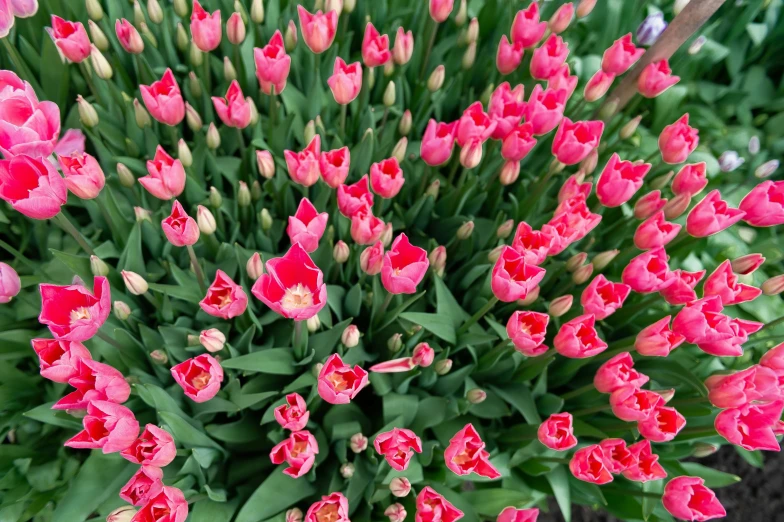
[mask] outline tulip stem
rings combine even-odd
[[[380,307],[377,312],[373,322],[375,327],[379,323],[384,314],[388,308],[394,296],[394,294],[387,292],[385,299]]]
[[[83,77],[93,95],[95,99],[98,103],[103,103],[99,95],[94,83],[92,79],[92,72],[86,59],[81,62],[79,62],[79,67],[81,71]]]
[[[340,125],[340,137],[342,142],[345,143],[346,134],[345,130],[346,126],[347,108],[347,104],[341,104]]]
[[[608,404],[577,410],[572,412],[573,417],[578,417],[600,412],[604,411],[611,410],[611,406]]]
[[[556,356],[557,352],[555,349],[551,349],[544,353],[535,357],[530,357],[518,368],[521,369],[527,368],[535,364],[545,363]]]
[[[238,137],[238,141],[240,152],[240,157],[241,161],[245,161],[246,151],[246,145],[242,129],[236,127],[236,132]]]
[[[464,333],[473,325],[478,321],[497,304],[499,300],[497,297],[493,296],[486,304],[469,319],[463,324],[457,332],[457,337]]]
[[[125,347],[118,342],[113,338],[99,330],[96,334],[98,338],[111,345],[119,350],[125,351]]]
[[[420,82],[424,80],[426,71],[427,71],[427,66],[432,49],[434,45],[438,29],[438,23],[432,20],[433,29],[430,36],[429,42],[424,55],[421,68],[420,75]]]
[[[204,275],[201,268],[197,257],[192,245],[187,245],[186,247],[195,273],[196,275],[201,292],[206,295],[207,291]]]
[[[568,400],[572,398],[577,397],[593,390],[594,390],[594,385],[591,381],[591,383],[561,395],[562,400]]]
[[[269,102],[269,122],[270,120],[269,129],[269,134],[268,147],[271,147],[271,144],[274,133],[275,121],[275,87],[274,85],[270,87]]]
[[[72,236],[84,251],[91,256],[96,254],[82,234],[79,231],[64,214],[61,210],[53,219],[62,229],[72,235]]]
[[[33,273],[39,273],[43,275],[50,280],[56,279],[46,271],[43,267],[43,265],[36,265],[31,262],[20,252],[5,242],[0,239],[0,246],[14,256],[15,259],[21,263],[27,266],[31,269]]]
[[[307,343],[304,339],[303,333],[303,329],[305,326],[306,321],[300,321],[294,320],[294,354],[297,361],[304,359],[307,348]]]
[[[692,397],[688,398],[671,400],[667,405],[670,406],[681,406],[698,404],[709,403],[709,397],[700,397]]]
[[[784,323],[784,316],[782,316],[767,323],[759,330],[760,332],[767,329],[772,328],[782,323]]]
[[[538,456],[535,459],[544,462],[556,463],[561,464],[569,464],[570,460],[569,458],[552,457]]]

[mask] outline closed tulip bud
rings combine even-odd
[[[258,180],[254,180],[251,184],[250,189],[252,200],[256,201],[260,200],[263,194],[262,190],[261,185]]]
[[[393,226],[391,222],[390,222],[385,225],[384,231],[382,233],[380,240],[385,248],[389,247],[392,241],[393,230]]]
[[[396,497],[401,498],[406,497],[410,493],[411,489],[411,483],[407,478],[403,477],[395,477],[390,481],[389,488],[391,493]]]
[[[439,277],[443,277],[444,272],[446,264],[447,256],[446,248],[443,246],[438,246],[432,250],[428,256],[428,260],[435,274]]]
[[[614,249],[616,250],[611,250],[602,252],[598,254],[593,258],[592,263],[595,269],[600,271],[604,269],[619,254],[620,250]]]
[[[483,390],[479,388],[473,388],[466,393],[466,399],[472,404],[479,404],[485,401],[487,397],[487,393]]]
[[[562,316],[568,312],[572,306],[573,302],[573,295],[565,295],[552,300],[548,308],[548,311],[551,317],[558,317]]]
[[[464,70],[468,70],[472,68],[475,62],[476,58],[477,47],[476,42],[470,42],[463,56],[461,65]]]
[[[642,116],[639,115],[634,118],[625,124],[620,130],[619,135],[622,140],[625,140],[631,137],[635,133],[640,122],[641,122]]]
[[[99,0],[86,0],[85,4],[86,6],[86,10],[90,19],[96,22],[101,21],[104,15],[103,9]]]
[[[246,27],[241,15],[239,12],[235,12],[228,18],[226,29],[227,33],[227,37],[233,45],[238,45],[242,43],[246,36]]]
[[[387,346],[390,352],[395,353],[401,350],[403,345],[402,340],[402,334],[396,333],[389,338],[387,342]]]
[[[760,179],[764,179],[770,177],[779,168],[780,164],[779,160],[771,160],[764,163],[755,169],[754,176]]]
[[[296,26],[293,21],[290,21],[285,32],[284,37],[284,43],[285,49],[289,54],[296,48],[297,44],[297,31]]]
[[[287,510],[285,517],[285,522],[303,522],[303,512],[297,507]]]
[[[237,193],[237,203],[239,207],[246,207],[250,205],[251,201],[251,195],[247,183],[239,180],[239,185]]]
[[[163,11],[158,1],[159,0],[148,0],[147,5],[147,13],[152,23],[159,24],[163,21],[164,17]]]
[[[211,206],[216,209],[222,206],[223,199],[221,193],[213,186],[211,185],[208,199]]]
[[[495,91],[495,84],[491,82],[486,87],[480,96],[480,101],[483,106],[488,106],[492,97],[492,96]]]
[[[305,143],[310,143],[316,135],[316,130],[315,123],[312,119],[305,125],[304,132],[304,137]]]
[[[588,256],[586,252],[581,252],[574,255],[567,261],[565,266],[567,271],[571,273],[575,272],[578,269],[585,264]]]
[[[130,522],[134,517],[137,511],[134,507],[130,506],[123,506],[111,512],[106,518],[106,522]]]
[[[580,169],[585,175],[589,175],[593,173],[597,166],[598,162],[598,150],[594,149],[581,161],[579,165]]]
[[[352,348],[358,345],[360,336],[360,332],[356,325],[352,324],[345,328],[341,335],[341,341],[343,345],[347,348]]]
[[[478,19],[475,17],[470,20],[466,34],[466,40],[468,44],[476,43],[478,39],[479,33],[479,24]]]
[[[203,53],[191,40],[189,48],[189,57],[191,65],[195,67],[202,66],[204,58]]]
[[[353,12],[356,6],[356,0],[344,0],[343,5],[343,10],[345,13],[349,13],[349,14]]]
[[[499,239],[504,239],[508,238],[511,234],[513,230],[514,226],[514,222],[511,218],[503,223],[497,228],[496,235]]]
[[[270,152],[265,150],[258,150],[256,153],[257,165],[260,175],[266,179],[271,179],[275,174],[275,165],[274,160]]]
[[[273,219],[268,210],[265,207],[260,213],[260,220],[261,226],[263,231],[269,231],[271,228],[273,223]]]
[[[366,73],[368,78],[368,85],[371,90],[372,90],[375,85],[375,67],[366,69]]]
[[[593,273],[594,268],[592,262],[582,266],[573,272],[572,277],[573,282],[578,285],[585,283],[589,279]]]
[[[152,215],[150,211],[140,207],[134,207],[134,210],[136,222],[140,223],[146,220],[147,221],[152,222],[151,217]]]
[[[702,35],[695,39],[689,47],[687,51],[689,55],[694,55],[698,54],[706,42],[707,42],[707,38],[703,35]]]
[[[525,298],[517,301],[520,306],[529,306],[535,302],[538,298],[540,293],[540,287],[536,286],[533,290],[529,291]]]
[[[157,48],[158,44],[157,39],[152,31],[151,31],[146,23],[142,23],[139,27],[139,31],[143,37],[144,37],[150,42],[152,46]]]
[[[210,328],[212,329],[205,330],[201,332],[198,338],[199,342],[208,352],[213,353],[220,351],[224,348],[226,340],[225,334],[216,328]]]
[[[488,259],[491,263],[495,263],[500,257],[506,245],[500,245],[492,249],[488,254]]]
[[[146,19],[140,4],[139,4],[138,0],[134,0],[133,5],[134,25],[139,26],[146,23]]]
[[[390,107],[395,104],[396,94],[396,90],[395,83],[392,81],[387,84],[387,85],[382,98],[383,102],[386,107]]]
[[[675,1],[672,8],[674,16],[675,15],[676,16],[689,4],[690,0],[675,0]]]
[[[349,254],[349,247],[344,241],[340,240],[334,245],[333,252],[333,257],[335,261],[340,264],[344,263],[348,260]]]
[[[90,32],[90,38],[93,43],[100,51],[104,52],[109,49],[109,42],[106,36],[96,23],[91,20],[88,20],[88,24]]]
[[[463,167],[467,169],[472,169],[479,165],[482,159],[483,151],[482,143],[478,140],[474,140],[460,150],[460,162]]]
[[[442,65],[438,65],[433,71],[429,77],[427,83],[427,87],[430,92],[433,93],[439,90],[442,86],[444,82],[445,78],[445,67]]]
[[[766,258],[759,254],[755,253],[739,257],[732,261],[731,264],[732,271],[737,274],[743,275],[747,275],[752,273],[764,263]]]
[[[410,133],[412,125],[412,116],[411,111],[407,109],[403,114],[400,120],[398,127],[399,132],[402,136],[406,136]]]
[[[193,163],[193,159],[191,151],[189,147],[186,142],[181,138],[178,143],[178,158],[181,162],[184,167],[190,167]]]
[[[455,17],[455,23],[457,27],[462,27],[466,22],[468,17],[467,14],[467,0],[461,0],[457,13]]]
[[[203,122],[199,114],[187,101],[185,105],[186,109],[186,121],[188,126],[193,132],[197,132],[201,130],[203,126]]]
[[[136,179],[129,169],[123,163],[118,163],[116,168],[119,180],[121,185],[127,188],[133,187],[136,182]]]
[[[251,97],[247,97],[246,100],[249,106],[250,112],[250,124],[254,126],[258,123],[260,118],[257,107],[255,103]]]
[[[717,452],[721,448],[718,445],[709,443],[701,442],[696,442],[693,446],[692,456],[696,458],[704,458],[709,456]]]
[[[181,52],[185,52],[189,48],[190,44],[190,39],[187,32],[183,26],[181,22],[177,24],[176,36],[175,40],[177,47]]]
[[[674,220],[685,212],[689,207],[692,197],[685,193],[678,195],[668,201],[663,208],[664,215],[669,220]]]
[[[311,317],[311,318],[307,319],[306,324],[307,328],[310,333],[315,333],[321,326],[321,322],[317,314]]]
[[[434,366],[434,369],[437,375],[443,376],[448,374],[451,370],[453,363],[452,359],[443,359],[436,362]]]
[[[250,279],[254,281],[258,279],[264,272],[264,265],[261,258],[260,254],[256,251],[249,259],[246,264],[246,271]]]
[[[518,179],[520,172],[520,161],[506,161],[502,167],[499,176],[499,181],[503,186],[507,186],[512,184]]]
[[[440,180],[437,179],[430,183],[424,194],[433,198],[433,199],[437,199],[439,194],[440,184]]]
[[[187,18],[188,14],[190,13],[189,4],[187,0],[173,0],[174,10],[178,17],[183,19]]]
[[[753,136],[749,139],[748,146],[748,150],[751,155],[755,155],[760,152],[761,145],[760,140],[758,136]]]
[[[404,135],[397,143],[393,149],[391,156],[396,158],[400,164],[405,158],[408,145],[408,140]]]
[[[657,177],[653,179],[650,183],[651,188],[657,190],[662,189],[667,186],[675,175],[675,171],[669,171],[668,173]]]
[[[127,271],[123,270],[121,274],[126,287],[131,294],[136,295],[144,295],[148,290],[148,283],[143,277],[136,273],[131,271]]]
[[[340,471],[341,475],[344,479],[349,479],[353,476],[355,471],[355,467],[353,463],[347,462],[340,467]]]
[[[124,321],[128,319],[132,313],[130,308],[125,302],[121,301],[114,301],[113,306],[113,312],[116,318],[122,321]]]
[[[337,12],[338,18],[342,14],[344,6],[343,0],[325,0],[324,11],[327,13],[333,11]]]
[[[473,221],[469,221],[462,224],[457,231],[456,235],[459,240],[464,240],[470,238],[473,232],[475,226]]]
[[[666,403],[673,399],[675,395],[675,389],[671,388],[670,389],[658,390],[654,390],[664,401]]]
[[[263,0],[252,0],[250,11],[250,18],[254,24],[263,24],[265,17],[265,13]]]
[[[384,64],[383,69],[384,73],[384,77],[390,77],[394,74],[395,70],[395,66],[394,61],[391,60]]]
[[[767,279],[761,286],[763,294],[770,296],[777,295],[784,292],[784,275],[780,275]]]
[[[215,218],[211,211],[203,205],[199,205],[197,209],[197,222],[200,232],[210,236],[216,232],[217,226]]]
[[[731,172],[735,170],[741,166],[745,161],[745,159],[739,156],[737,152],[733,150],[729,150],[724,152],[719,156],[718,160],[720,168],[724,172]]]
[[[80,95],[77,96],[78,111],[81,123],[86,127],[91,128],[96,126],[99,122],[99,118],[95,108]]]
[[[220,146],[221,142],[221,138],[219,132],[214,122],[209,125],[206,138],[206,143],[208,148],[212,150],[216,150]]]
[[[98,257],[94,255],[90,255],[90,265],[91,271],[94,276],[107,276],[110,270],[108,265],[102,260]]]
[[[361,433],[357,433],[352,435],[350,439],[350,446],[351,450],[355,453],[360,453],[366,450],[368,443],[368,439]]]
[[[583,18],[589,15],[594,8],[596,4],[597,0],[581,0],[578,5],[576,10],[576,14],[578,18]]]
[[[223,62],[223,67],[224,79],[230,83],[236,79],[237,75],[236,70],[232,62],[228,57],[224,57]]]
[[[143,105],[137,99],[133,99],[134,114],[136,123],[139,128],[143,128],[151,126],[151,118],[149,114]]]

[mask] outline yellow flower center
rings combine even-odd
[[[192,380],[192,386],[198,390],[201,390],[206,387],[209,383],[211,378],[210,374],[206,372],[203,372],[196,376]]]
[[[333,504],[329,504],[323,506],[315,513],[317,522],[336,522],[340,519],[340,515],[338,511],[338,506]]]
[[[297,285],[287,289],[281,303],[283,308],[288,310],[304,308],[312,306],[313,302],[313,295],[311,291],[300,283],[297,284]]]
[[[91,316],[88,308],[84,307],[80,307],[75,309],[70,312],[70,320],[72,324],[76,322],[84,319],[89,320]]]

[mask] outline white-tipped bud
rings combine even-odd
[[[460,150],[460,162],[463,167],[467,169],[472,169],[478,166],[482,159],[483,153],[483,148],[482,143],[478,140],[473,140]]]
[[[251,201],[251,196],[249,188],[247,184],[243,181],[238,181],[237,199],[237,203],[239,207],[246,207],[250,205]]]
[[[340,240],[336,242],[333,248],[333,258],[337,264],[341,264],[345,263],[348,259],[350,251],[348,245],[344,241]]]
[[[443,85],[445,78],[445,69],[444,65],[438,65],[433,71],[429,77],[427,83],[427,87],[430,92],[435,92],[439,90]]]
[[[391,107],[395,104],[396,96],[396,89],[394,81],[390,81],[385,89],[382,100],[384,105],[387,107]]]
[[[121,272],[126,287],[131,294],[136,295],[144,295],[148,290],[148,283],[142,276],[134,272],[125,270]]]
[[[395,333],[389,338],[387,342],[387,346],[390,352],[395,353],[401,350],[403,345],[402,340],[402,333]]]
[[[353,324],[346,327],[342,333],[341,337],[341,341],[343,345],[347,348],[352,348],[358,345],[360,337],[360,332],[356,325]]]
[[[396,497],[401,498],[405,497],[410,493],[411,489],[411,483],[407,478],[403,477],[396,477],[391,480],[389,486],[390,492]]]
[[[499,245],[491,250],[488,254],[488,261],[492,263],[495,263],[500,257],[506,245]]]
[[[235,68],[230,58],[228,57],[224,57],[223,62],[223,68],[224,78],[227,82],[231,82],[237,78],[237,73]]]
[[[405,158],[408,145],[408,139],[404,135],[397,143],[393,149],[391,156],[396,158],[400,164],[403,162]]]
[[[450,359],[443,359],[436,362],[434,366],[434,371],[435,369],[436,374],[441,376],[446,375],[451,371],[454,362]]]
[[[476,42],[470,42],[465,52],[462,59],[462,67],[464,70],[468,70],[472,68],[476,60],[477,46]]]
[[[209,195],[208,199],[211,206],[216,209],[222,206],[223,199],[221,193],[213,186],[210,187]]]
[[[691,43],[687,51],[689,55],[694,55],[698,54],[704,45],[707,41],[707,38],[703,35],[701,35]]]
[[[151,22],[155,24],[160,24],[164,18],[164,14],[158,0],[148,0],[147,5],[147,13],[149,17]]]
[[[142,223],[140,222],[147,221],[152,222],[152,215],[150,211],[146,209],[136,206],[134,209],[135,219],[137,223]]]
[[[105,52],[109,49],[110,45],[108,40],[105,34],[95,22],[91,20],[88,20],[88,24],[90,33],[90,38],[93,43],[100,51]]]
[[[210,236],[216,232],[217,226],[215,218],[211,211],[206,207],[200,204],[197,209],[197,222],[200,232]]]
[[[350,446],[351,450],[355,453],[360,453],[366,450],[368,445],[368,439],[362,433],[358,433],[351,436],[350,441]]]
[[[412,125],[412,116],[411,111],[407,109],[404,112],[400,120],[398,127],[399,132],[402,136],[406,136],[410,133]]]
[[[189,47],[189,57],[191,65],[195,67],[199,67],[203,64],[204,56],[202,51],[191,41]]]
[[[347,462],[340,466],[340,470],[341,476],[345,479],[349,479],[353,476],[355,472],[355,468],[354,464],[350,462]]]
[[[750,138],[748,144],[748,150],[751,155],[755,155],[760,152],[761,145],[759,137],[755,135]]]
[[[265,13],[263,0],[252,0],[250,11],[250,17],[254,24],[263,24],[265,17]]]
[[[287,52],[290,53],[296,48],[298,39],[296,26],[293,21],[290,21],[285,32],[284,37],[284,45]]]
[[[145,107],[136,99],[134,97],[133,102],[135,120],[138,127],[143,128],[151,126],[152,122],[149,114]]]
[[[118,163],[116,168],[119,180],[121,185],[127,188],[133,187],[136,182],[136,179],[128,167],[121,163]]]
[[[134,24],[138,27],[142,25],[142,24],[146,24],[146,19],[144,13],[138,0],[134,0],[133,5],[133,12]]]
[[[109,274],[110,268],[105,262],[95,255],[90,255],[90,263],[91,271],[94,276],[106,276]]]
[[[249,259],[246,264],[246,270],[249,278],[255,281],[264,273],[264,265],[260,255],[258,252],[255,252]]]
[[[268,210],[266,208],[261,210],[260,215],[260,220],[261,226],[263,231],[269,231],[273,223],[273,219]]]
[[[220,134],[213,121],[208,128],[206,139],[206,144],[209,149],[214,150],[218,148],[221,143],[221,139]]]
[[[181,52],[185,52],[189,48],[190,44],[190,40],[189,36],[182,23],[178,23],[177,25],[175,41],[177,47]]]
[[[426,195],[432,197],[433,199],[437,199],[439,194],[440,184],[440,179],[435,179],[428,187],[425,192]]]
[[[485,401],[487,397],[487,393],[483,390],[479,388],[473,388],[466,393],[466,399],[472,404],[479,404]]]
[[[508,238],[511,234],[514,228],[514,222],[511,218],[501,224],[497,229],[496,236],[500,239],[504,239]]]
[[[310,143],[316,135],[316,129],[314,120],[310,120],[305,126],[304,131],[304,137],[305,143]]]
[[[439,277],[443,277],[445,270],[447,258],[447,252],[445,246],[437,246],[429,253],[428,258],[430,266],[434,272]]]
[[[625,124],[620,130],[619,135],[622,140],[625,140],[631,137],[636,131],[641,121],[642,117],[640,114]]]
[[[311,318],[307,319],[306,324],[309,333],[315,333],[321,326],[321,322],[317,314],[311,317]]]
[[[213,353],[223,350],[226,340],[225,334],[216,328],[212,328],[207,330],[202,331],[199,336],[199,342],[208,352]]]
[[[382,233],[380,240],[385,248],[389,247],[392,241],[393,230],[393,226],[391,222],[387,222],[384,229]]]
[[[616,249],[602,252],[598,254],[593,258],[592,263],[595,269],[601,271],[613,261],[620,251]]]
[[[113,70],[109,63],[94,43],[91,47],[90,62],[92,67],[98,77],[104,80],[108,80],[112,78]]]
[[[588,254],[584,252],[577,253],[567,260],[565,267],[568,272],[572,273],[585,264]]]
[[[395,70],[395,64],[393,60],[390,60],[386,63],[385,63],[383,67],[384,77],[390,77],[394,74]]]
[[[575,284],[580,285],[588,281],[592,274],[594,269],[592,262],[582,266],[575,270],[572,275],[572,279]]]
[[[106,518],[106,522],[130,522],[134,517],[137,511],[133,506],[123,506],[111,512]]]
[[[178,142],[178,158],[181,162],[184,167],[190,167],[193,163],[193,159],[191,151],[184,139],[180,139]]]
[[[349,14],[353,12],[356,6],[356,0],[344,0],[343,5],[343,11]]]
[[[251,185],[250,189],[252,200],[256,201],[260,200],[263,194],[262,190],[261,185],[258,180],[254,180]]]
[[[457,239],[461,240],[465,240],[471,237],[474,229],[475,225],[473,221],[467,221],[461,225],[458,229],[456,233]]]
[[[173,0],[174,10],[177,15],[178,16],[183,19],[187,18],[190,12],[189,3],[187,0]]]
[[[780,160],[770,160],[762,164],[756,168],[754,174],[756,178],[762,179],[767,178],[777,171],[780,165]]]
[[[99,0],[86,0],[85,4],[87,13],[89,18],[97,23],[103,19],[104,13],[103,9]]]
[[[466,34],[466,40],[468,44],[476,43],[478,39],[479,35],[479,24],[478,19],[475,17],[470,20]]]
[[[506,186],[510,185],[515,182],[518,178],[520,173],[520,162],[516,161],[506,161],[502,167],[499,176],[499,181],[502,185]]]
[[[197,132],[201,130],[203,126],[203,123],[200,115],[187,101],[185,105],[186,109],[186,121],[188,126],[192,131]]]

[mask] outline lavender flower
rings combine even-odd
[[[665,21],[663,13],[657,12],[645,18],[636,31],[636,39],[641,45],[650,46],[656,42],[669,24]]]

